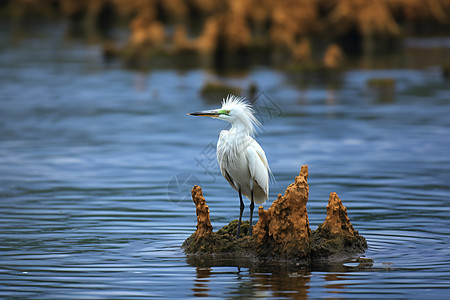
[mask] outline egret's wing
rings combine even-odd
[[[264,164],[271,178],[275,181],[275,179],[271,170],[269,166],[268,161],[266,157],[265,153],[261,146],[252,138],[250,139],[252,140],[250,143],[255,149],[258,155]]]
[[[226,130],[222,130],[220,134],[219,139],[217,145],[217,151],[216,153],[218,162],[220,169],[221,172],[224,177],[235,190],[238,191],[238,187],[235,184],[234,180],[231,176],[227,170],[230,167],[230,163],[227,156],[225,152],[228,150],[226,147],[228,144],[228,131]]]
[[[231,186],[232,187],[237,191],[239,191],[239,190],[236,186],[233,179],[232,179],[230,175],[226,170],[221,167],[221,172],[224,177],[229,183]]]
[[[264,192],[266,200],[268,198],[269,188],[269,171],[270,171],[265,153],[261,147],[253,138],[249,145],[246,149],[246,154],[249,165],[249,169],[251,177],[262,190]]]

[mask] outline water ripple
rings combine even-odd
[[[429,76],[428,70],[352,70],[343,74],[339,85],[331,90],[327,85],[300,86],[283,72],[264,69],[249,70],[247,77],[261,87],[284,111],[283,116],[268,120],[258,140],[265,149],[277,181],[271,185],[270,204],[292,181],[303,164],[308,164],[310,191],[308,212],[313,230],[324,221],[329,192],[336,191],[343,200],[355,228],[368,239],[369,248],[363,257],[374,260],[370,263],[352,259],[336,265],[252,266],[237,268],[232,260],[215,260],[194,264],[183,255],[180,245],[196,228],[195,208],[190,199],[191,181],[184,186],[170,186],[173,178],[181,174],[195,175],[195,183],[202,186],[212,214],[211,220],[216,230],[238,216],[238,197],[218,172],[214,161],[205,169],[199,162],[207,145],[214,145],[219,132],[227,124],[186,116],[186,112],[216,105],[203,102],[198,95],[202,83],[212,75],[204,70],[154,70],[146,73],[102,66],[97,49],[74,41],[69,44],[32,36],[14,46],[6,45],[0,53],[0,98],[0,261],[0,298],[88,299],[193,298],[337,298],[444,299],[449,292],[450,280],[449,138],[449,88],[438,76]],[[397,80],[399,88],[392,103],[379,103],[365,92],[365,79],[386,75]],[[230,81],[242,83],[243,79],[231,76]]]

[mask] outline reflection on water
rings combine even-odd
[[[314,297],[338,297],[340,293],[346,294],[348,288],[358,283],[351,277],[356,277],[364,272],[377,272],[381,270],[373,268],[372,259],[350,259],[344,262],[328,262],[314,263],[313,265],[301,264],[252,263],[247,260],[216,258],[207,258],[189,257],[188,261],[190,265],[196,266],[197,271],[192,290],[192,297],[219,297],[224,294],[242,297],[257,298],[263,298],[270,297],[288,299],[307,299],[313,289]],[[217,290],[216,279],[226,282],[231,278],[236,284],[228,287],[225,291]],[[388,269],[382,269],[382,271],[388,271]],[[320,287],[320,291],[315,290]],[[334,296],[328,294],[336,294]]]
[[[307,298],[310,286],[310,272],[304,271],[297,272],[289,273],[284,272],[264,273],[255,273],[255,282],[258,288],[256,293],[262,297],[266,296],[270,296],[278,298],[282,298],[303,299]]]
[[[192,288],[193,293],[192,296],[197,297],[210,297],[208,284],[210,281],[209,279],[212,273],[212,268],[207,268],[198,267],[196,268],[197,276],[195,280],[194,287],[195,288]]]
[[[7,34],[0,36],[0,244],[0,297],[27,298],[84,298],[213,297],[296,298],[445,298],[450,287],[449,204],[450,88],[436,67],[399,66],[374,70],[356,68],[334,74],[332,79],[313,78],[302,80],[297,76],[264,68],[255,68],[238,75],[220,75],[204,70],[164,70],[130,71],[102,61],[99,47],[61,39],[61,30],[50,29],[12,42]],[[212,77],[248,87],[253,82],[279,106],[283,114],[268,118],[258,140],[265,149],[276,179],[271,188],[270,199],[275,199],[297,175],[301,164],[309,164],[310,199],[307,207],[313,230],[324,220],[329,192],[336,191],[344,201],[353,224],[368,240],[369,248],[364,256],[373,260],[351,260],[334,264],[312,264],[293,266],[247,265],[235,260],[192,261],[181,252],[180,245],[196,228],[195,208],[190,202],[188,185],[201,184],[210,207],[212,223],[216,230],[238,216],[238,198],[221,176],[212,177],[195,161],[226,125],[219,121],[192,119],[185,114],[200,108],[217,107],[219,102],[204,101],[199,95],[201,85]],[[394,78],[396,86],[386,94],[369,88],[366,81],[374,78]]]

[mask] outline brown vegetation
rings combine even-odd
[[[379,0],[375,1],[355,0],[241,0],[210,1],[206,0],[99,0],[95,1],[79,0],[10,0],[0,2],[0,16],[23,18],[36,15],[45,17],[62,15],[74,22],[82,22],[91,26],[104,27],[112,26],[111,20],[121,20],[129,23],[130,34],[126,54],[132,53],[132,58],[158,53],[196,53],[200,55],[209,54],[217,59],[225,57],[242,56],[247,59],[256,51],[268,52],[273,57],[281,57],[290,61],[304,63],[311,59],[311,53],[324,52],[310,41],[319,37],[328,43],[338,43],[342,54],[342,49],[347,50],[345,43],[349,41],[361,43],[359,49],[375,48],[377,43],[366,41],[373,39],[397,38],[404,33],[420,32],[427,28],[435,34],[436,28],[448,29],[450,25],[450,0]],[[324,57],[326,66],[334,68],[338,59],[327,53]],[[422,24],[432,24],[427,27]]]

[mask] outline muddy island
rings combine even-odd
[[[308,173],[308,166],[303,165],[299,174],[286,190],[284,196],[280,194],[268,209],[264,210],[262,206],[258,210],[259,220],[253,228],[253,236],[247,236],[250,225],[248,221],[241,223],[241,238],[236,239],[238,220],[234,221],[215,232],[211,224],[209,208],[199,186],[194,186],[192,190],[192,199],[196,206],[197,222],[197,230],[183,243],[182,247],[186,254],[198,256],[205,255],[246,258],[253,261],[290,261],[295,262],[324,259],[339,260],[363,253],[367,247],[366,239],[355,230],[348,217],[346,208],[336,193],[331,193],[327,207],[327,215],[324,222],[314,231],[310,229],[306,206],[309,194],[309,187],[307,183]]]

